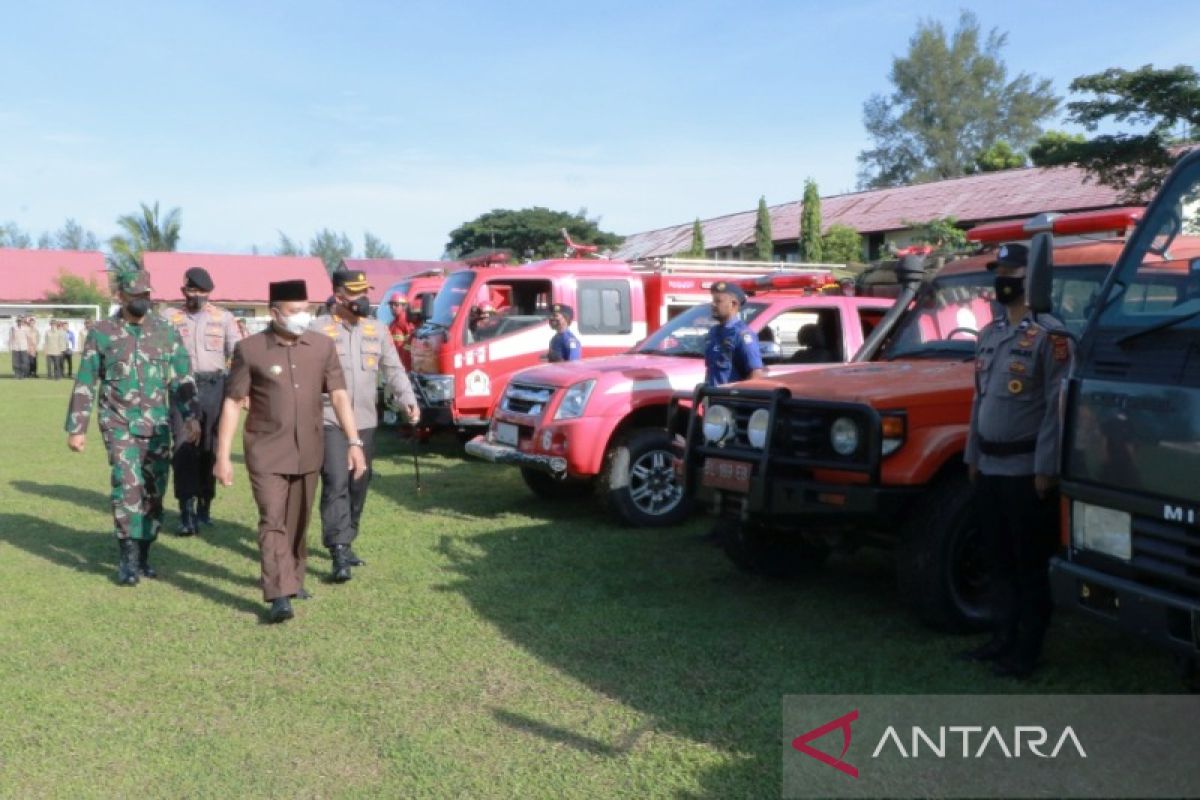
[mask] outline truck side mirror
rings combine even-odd
[[[1026,291],[1027,305],[1033,313],[1049,313],[1052,309],[1053,256],[1052,252],[1053,238],[1049,232],[1040,232],[1033,237],[1029,250],[1029,260],[1026,272]]]

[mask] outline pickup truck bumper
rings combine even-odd
[[[479,435],[467,442],[465,449],[468,455],[493,463],[511,465],[538,471],[560,479],[567,476],[567,461],[564,457],[538,454],[524,453],[511,446],[488,443],[486,435]]]
[[[1132,580],[1114,576],[1098,569],[1081,565],[1062,557],[1054,557],[1050,565],[1050,580],[1055,603],[1059,608],[1077,610],[1127,633],[1134,634],[1149,640],[1156,645],[1184,656],[1200,657],[1200,601],[1168,591],[1144,585]]]

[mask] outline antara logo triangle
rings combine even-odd
[[[859,775],[858,769],[843,760],[851,744],[852,733],[851,724],[858,719],[859,713],[857,709],[809,731],[793,739],[792,746],[796,750],[857,779]],[[843,743],[841,754],[836,758],[811,746],[810,743],[838,729],[842,729]]]

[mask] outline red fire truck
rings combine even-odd
[[[552,333],[547,325],[551,305],[561,302],[575,309],[574,331],[582,344],[584,358],[624,353],[676,315],[709,298],[713,281],[742,279],[797,265],[669,260],[650,268],[601,259],[563,258],[518,265],[483,264],[452,273],[444,281],[429,316],[413,338],[413,376],[424,423],[467,430],[487,426],[491,409],[514,373],[543,361]]]
[[[541,497],[558,497],[590,493],[595,486],[602,502],[624,523],[637,526],[667,525],[680,521],[690,510],[674,468],[674,441],[667,425],[669,404],[675,392],[690,392],[704,379],[704,349],[707,333],[713,322],[707,301],[681,313],[631,351],[620,355],[532,367],[514,375],[499,403],[488,432],[467,443],[467,453],[492,462],[518,466],[528,487]],[[742,311],[745,322],[759,337],[768,374],[772,376],[844,362],[860,348],[866,334],[891,306],[892,300],[814,293],[836,284],[831,272],[791,276],[779,275],[741,283],[751,293]]]
[[[423,272],[408,276],[387,288],[382,295],[383,300],[376,311],[376,317],[386,325],[391,323],[393,315],[386,302],[396,295],[404,296],[408,300],[410,321],[417,325],[427,319],[432,312],[434,300],[448,272],[440,269]]]

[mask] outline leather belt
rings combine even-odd
[[[978,441],[980,452],[986,455],[997,457],[1002,457],[1028,454],[1036,451],[1037,443],[1036,439],[1011,442],[995,442],[979,437]]]

